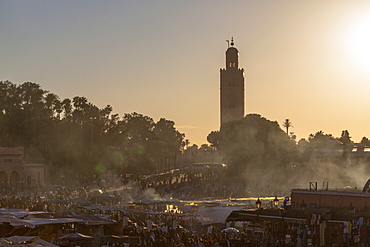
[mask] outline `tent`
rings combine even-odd
[[[4,239],[11,242],[14,244],[19,244],[29,242],[36,239],[37,238],[39,237],[37,236],[12,236]]]
[[[68,234],[64,236],[57,238],[59,240],[90,240],[95,239],[91,236],[86,235],[79,233],[72,233]]]
[[[42,239],[37,239],[37,240],[29,244],[30,246],[39,247],[43,246],[44,247],[58,247],[60,246],[51,243]]]

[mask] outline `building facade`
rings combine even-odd
[[[234,46],[233,38],[226,52],[226,65],[224,69],[220,69],[220,111],[221,125],[225,123],[230,121],[239,120],[243,118],[245,113],[244,106],[245,96],[244,89],[245,91],[244,80],[244,69],[239,67],[239,54],[238,50]]]
[[[291,205],[296,208],[298,207],[317,208],[321,208],[344,209],[353,209],[357,211],[368,211],[370,208],[370,192],[352,191],[335,191],[331,190],[299,189],[293,189],[291,192]]]
[[[0,194],[7,194],[14,193],[35,187],[44,186],[44,179],[45,173],[44,164],[38,163],[25,163],[24,158],[24,147],[0,147]]]

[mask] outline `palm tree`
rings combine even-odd
[[[293,127],[293,126],[289,119],[285,119],[285,122],[283,123],[283,127],[287,128],[286,129],[286,133],[289,134],[289,128],[292,127]]]

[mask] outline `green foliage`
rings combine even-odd
[[[364,137],[362,138],[360,143],[364,145],[370,146],[370,140],[366,137]]]
[[[309,143],[309,144],[306,149],[306,153],[307,151],[311,157],[313,152],[325,152],[328,150],[334,150],[338,148],[338,146],[341,146],[341,143],[336,140],[331,134],[326,134],[322,131],[319,131],[314,134],[310,134],[308,139]]]
[[[56,95],[42,89],[40,85],[30,82],[26,82],[20,85],[16,85],[9,81],[0,81],[0,146],[22,146],[26,148],[26,157],[29,162],[43,162],[49,165],[52,172],[63,171],[64,174],[69,173],[84,176],[101,173],[108,170],[118,170],[128,172],[140,172],[163,168],[163,166],[175,166],[175,156],[183,148],[184,136],[175,129],[173,120],[160,119],[156,124],[152,118],[137,113],[125,114],[122,118],[117,114],[112,114],[112,107],[108,105],[101,109],[83,97],[77,96],[72,99],[61,99]]]
[[[297,154],[295,142],[290,139],[279,126],[277,122],[270,121],[256,114],[251,114],[240,120],[229,122],[222,125],[219,133],[214,132],[209,135],[218,140],[213,143],[219,143],[218,149],[228,161],[229,165],[229,175],[233,176],[237,175],[260,174],[262,179],[274,179],[272,171],[277,171],[284,173],[291,163],[295,161]]]
[[[354,142],[351,141],[351,138],[349,134],[349,131],[347,130],[343,130],[340,138],[338,138],[336,139],[345,145],[348,145]]]
[[[324,143],[328,140],[333,139],[333,138],[332,134],[326,134],[322,131],[319,131],[314,134],[310,134],[308,139],[310,143]]]
[[[211,145],[212,147],[219,148],[220,142],[220,132],[218,131],[213,131],[207,136],[207,140]]]
[[[286,128],[286,133],[289,134],[289,128],[292,127],[293,127],[293,126],[290,120],[289,119],[285,119],[284,124],[283,122],[283,127]]]

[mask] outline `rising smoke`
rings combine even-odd
[[[313,142],[307,144],[306,151],[298,150],[296,143],[279,126],[277,122],[270,121],[256,114],[251,114],[240,120],[224,124],[220,130],[220,143],[219,150],[229,164],[228,175],[232,180],[245,184],[245,191],[250,194],[267,196],[276,194],[281,195],[288,195],[291,189],[298,188],[304,189],[309,188],[309,182],[318,182],[318,189],[322,189],[322,184],[329,184],[328,189],[333,190],[354,189],[356,188],[361,191],[363,186],[370,177],[370,171],[367,167],[366,162],[362,162],[351,156],[346,155],[341,144],[329,135],[325,136],[317,142]]]

